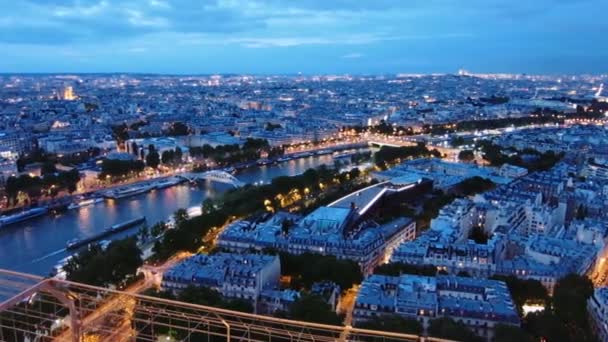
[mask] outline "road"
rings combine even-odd
[[[598,260],[593,270],[589,271],[587,275],[594,285],[594,287],[599,288],[599,287],[608,286],[608,267],[607,256],[605,255],[597,259]]]
[[[338,313],[344,314],[345,316],[343,323],[346,328],[342,333],[338,341],[347,341],[349,328],[352,328],[352,323],[353,313],[357,295],[359,290],[360,285],[355,285],[346,291],[342,297],[338,306]]]
[[[104,341],[126,341],[132,336],[130,315],[134,312],[136,303],[133,297],[128,295],[142,293],[148,289],[160,285],[157,276],[181,261],[191,256],[191,253],[184,252],[179,253],[160,265],[145,265],[140,268],[145,278],[132,284],[122,291],[126,294],[118,295],[113,295],[94,310],[80,320],[80,326],[89,328],[87,330],[94,333],[97,326],[100,331],[106,331],[110,328],[112,332],[109,337],[104,337]],[[124,310],[125,314],[124,319],[118,327],[109,327],[105,329],[102,326],[106,323],[102,322],[108,317],[113,317],[112,313],[118,310]],[[68,328],[55,338],[55,341],[71,341],[71,329]]]

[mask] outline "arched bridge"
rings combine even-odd
[[[240,187],[245,185],[245,183],[239,180],[231,174],[227,172],[219,170],[213,170],[200,173],[184,173],[179,176],[191,182],[199,180],[208,180],[231,185],[235,187]]]

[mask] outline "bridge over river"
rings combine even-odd
[[[194,172],[180,174],[178,177],[185,179],[191,182],[202,180],[207,180],[227,184],[231,185],[235,187],[240,187],[247,184],[241,181],[233,175],[225,171],[219,170],[212,170],[210,171],[202,172],[198,173]]]

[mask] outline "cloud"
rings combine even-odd
[[[608,2],[604,0],[357,0],[39,0],[0,1],[0,65],[19,65],[19,55],[29,55],[32,59],[50,55],[49,51],[69,51],[69,56],[93,58],[110,51],[116,58],[99,61],[125,71],[134,56],[160,60],[162,65],[185,64],[189,58],[197,62],[203,59],[208,65],[230,63],[227,57],[235,59],[234,65],[241,68],[243,54],[254,56],[280,56],[285,68],[292,63],[291,70],[298,71],[296,63],[337,63],[331,66],[356,65],[369,65],[374,71],[390,64],[371,65],[380,61],[396,61],[406,68],[412,66],[401,59],[405,55],[415,61],[433,61],[431,65],[446,65],[451,71],[455,64],[468,66],[469,60],[481,65],[496,63],[499,67],[508,57],[532,50],[540,60],[572,51],[587,55],[608,55],[602,32],[608,31],[608,23],[600,15],[608,10]],[[259,57],[258,63],[268,63],[267,57]],[[358,59],[357,63],[344,63],[347,59]],[[330,64],[324,64],[326,70],[330,70]]]
[[[209,1],[200,1],[174,0],[170,2],[157,0],[146,0],[56,1],[26,0],[0,4],[0,42],[16,43],[63,44],[96,40],[102,41],[129,38],[158,32],[197,33],[229,33],[259,28],[265,25],[261,18],[250,17],[238,7],[225,5],[223,0]]]

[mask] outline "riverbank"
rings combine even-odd
[[[228,185],[210,182],[204,182],[199,185],[184,183],[171,187],[152,191],[132,197],[119,200],[109,200],[74,209],[32,219],[16,226],[10,226],[0,231],[0,268],[42,275],[47,275],[51,269],[58,261],[67,256],[65,249],[66,242],[71,239],[92,236],[117,223],[124,222],[139,216],[145,216],[150,226],[160,221],[166,221],[177,209],[199,207],[206,198],[213,199],[232,188]],[[252,184],[256,182],[267,183],[280,176],[291,176],[300,174],[310,168],[315,168],[323,164],[333,166],[333,158],[330,154],[297,159],[282,163],[248,168],[237,173],[236,177],[243,182]],[[111,238],[121,238],[134,233],[131,230],[117,234]]]

